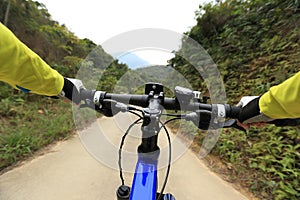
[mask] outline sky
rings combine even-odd
[[[100,45],[108,41],[113,37],[128,31],[139,29],[148,28],[165,29],[176,32],[181,34],[189,30],[192,26],[196,25],[195,12],[198,9],[199,5],[205,2],[209,2],[212,0],[137,0],[86,0],[82,1],[74,0],[37,0],[45,5],[51,15],[53,20],[57,21],[61,24],[65,24],[68,28],[71,31],[80,38],[89,38],[97,44]],[[159,56],[157,56],[157,52],[152,52],[148,50],[146,53],[142,51],[136,52],[135,53],[152,64],[165,64],[164,61],[155,61],[154,57],[161,57],[161,60],[166,60],[166,57],[170,57],[169,53],[164,52]]]

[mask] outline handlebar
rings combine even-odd
[[[228,104],[206,104],[197,102],[193,102],[184,103],[180,102],[177,98],[170,98],[164,97],[162,100],[161,105],[164,109],[168,110],[172,110],[179,111],[177,110],[191,111],[204,110],[211,111],[215,108],[221,109],[220,112],[221,117],[226,117],[235,119],[238,118],[239,114],[241,108],[236,106],[232,106]],[[149,105],[149,100],[151,96],[147,95],[123,94],[118,94],[108,93],[103,91],[87,90],[81,90],[80,94],[82,100],[91,100],[95,105],[99,105],[105,100],[113,100],[117,102],[145,108]]]
[[[200,92],[194,92],[188,89],[176,86],[175,91],[175,98],[170,98],[164,97],[163,86],[156,83],[148,83],[145,87],[145,94],[141,95],[133,94],[115,94],[101,91],[81,89],[80,94],[81,100],[85,101],[84,106],[92,108],[106,116],[110,117],[121,111],[125,112],[128,111],[141,117],[131,125],[129,127],[123,136],[119,152],[119,161],[120,177],[122,181],[122,185],[124,185],[124,181],[122,173],[121,160],[121,154],[122,148],[125,138],[132,126],[142,119],[143,120],[141,129],[143,135],[141,143],[138,147],[138,152],[142,155],[146,155],[143,153],[151,153],[159,151],[158,142],[158,134],[162,127],[165,128],[165,132],[167,133],[169,145],[169,163],[164,184],[161,191],[162,195],[167,180],[171,163],[171,144],[170,137],[166,128],[165,127],[166,124],[174,119],[184,119],[188,121],[192,121],[198,128],[204,130],[226,128],[235,128],[247,132],[243,127],[239,125],[237,120],[241,111],[242,107],[233,106],[226,104],[208,104],[200,98]],[[160,120],[163,109],[168,110],[191,112],[185,115],[181,115],[166,114],[169,116],[173,116],[174,118],[163,123]],[[291,124],[296,125],[300,125],[300,120],[291,120],[287,119],[283,121],[279,120],[272,121],[277,127],[278,123],[282,126]],[[156,153],[144,158],[157,162],[157,157],[152,155],[160,155]],[[134,112],[134,110],[142,111],[143,116],[140,115]],[[137,106],[145,108],[141,110],[130,106]],[[226,118],[232,118],[226,121],[222,119]],[[160,194],[157,199],[161,199]]]
[[[191,91],[191,90],[177,86],[175,89],[175,98],[164,97],[163,86],[156,83],[147,83],[145,87],[145,94],[141,95],[133,94],[116,94],[103,91],[90,90],[82,89],[80,92],[80,96],[86,103],[85,107],[89,107],[94,109],[106,116],[110,117],[121,111],[127,111],[134,108],[129,106],[137,106],[145,108],[149,107],[150,101],[156,99],[159,103],[160,109],[179,111],[179,110],[187,112],[188,111],[193,112],[186,115],[185,119],[192,122],[201,129],[208,129],[213,118],[230,118],[232,119],[225,122],[217,123],[213,128],[225,128],[231,127],[246,131],[245,129],[238,125],[237,119],[238,119],[241,107],[236,106],[232,106],[228,104],[209,104],[201,102],[200,96],[200,92]],[[280,120],[275,120],[268,123],[278,126],[296,126],[300,124],[300,119],[284,119]],[[223,125],[220,127],[219,124]]]

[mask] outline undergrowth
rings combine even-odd
[[[64,139],[69,137],[74,129],[74,124],[73,120],[71,104],[62,102],[64,101],[33,95],[21,95],[12,93],[9,97],[0,99],[0,157],[0,171],[9,166],[32,155],[37,150],[55,141]]]

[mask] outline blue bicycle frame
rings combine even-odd
[[[140,153],[139,154],[134,177],[132,187],[131,186],[130,200],[135,200],[139,199],[148,200],[156,200],[157,190],[157,166],[158,162],[159,150],[151,155]]]
[[[159,109],[160,99],[156,98],[149,102],[149,107],[143,110],[143,117],[142,134],[143,136],[141,145],[138,148],[138,161],[136,167],[135,173],[130,195],[130,200],[141,200],[139,199],[148,200],[156,200],[157,192],[157,167],[159,155],[159,148],[157,145],[159,126],[159,121],[161,113],[161,110]]]
[[[123,200],[128,200],[126,199],[135,200],[158,200],[158,197],[163,197],[163,194],[157,193],[157,171],[158,161],[160,150],[157,145],[158,141],[158,134],[160,130],[160,119],[163,109],[161,105],[164,99],[163,92],[163,86],[155,83],[155,87],[151,84],[147,84],[145,90],[145,94],[149,94],[149,103],[148,107],[143,109],[143,123],[141,128],[142,132],[142,141],[137,150],[138,152],[138,159],[131,189],[127,188],[130,192],[129,198],[125,194],[123,198],[118,196],[118,199]],[[117,191],[117,195],[123,192],[122,189]],[[166,199],[174,199],[173,197]]]

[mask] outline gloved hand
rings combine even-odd
[[[64,76],[64,85],[62,91],[60,95],[67,98],[77,104],[79,104],[81,100],[80,95],[80,90],[86,88],[83,85],[82,81],[78,79],[66,78]]]
[[[245,124],[249,123],[268,122],[273,120],[275,119],[272,119],[262,113],[261,112],[259,106],[259,101],[260,97],[258,96],[244,96],[246,97],[242,97],[240,101],[237,105],[237,106],[241,106],[242,108],[239,114],[238,121]]]
[[[188,121],[192,121],[198,128],[202,130],[215,129],[216,129],[223,127],[219,125],[223,125],[221,122],[221,124],[217,122],[215,124],[215,120],[212,120],[212,117],[215,117],[213,116],[211,111],[203,110],[201,110],[187,114],[185,119]]]

